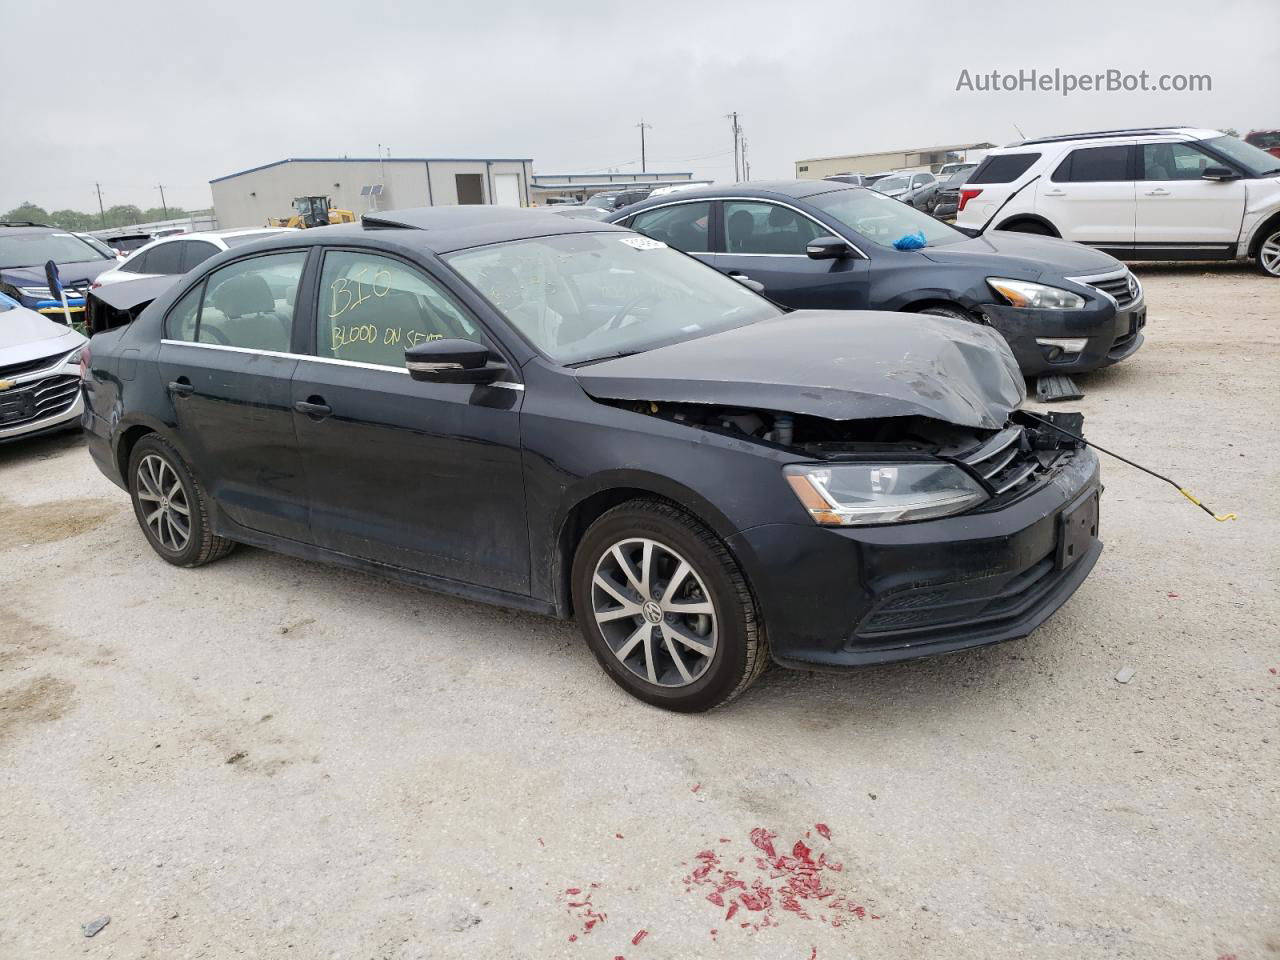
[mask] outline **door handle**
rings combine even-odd
[[[1056,190],[1046,191],[1043,195],[1047,197],[1057,197],[1066,196],[1066,191],[1059,189],[1054,189]]]
[[[322,419],[332,414],[332,408],[328,405],[322,402],[299,401],[294,404],[294,409],[298,412],[317,419]],[[313,398],[318,400],[321,398]]]
[[[727,274],[730,278],[737,280],[746,280],[750,279],[748,275],[737,271],[732,271]]]
[[[1150,191],[1146,191],[1144,195],[1151,196],[1166,196],[1170,195],[1170,192],[1162,188],[1157,188]]]
[[[168,384],[168,391],[175,396],[185,397],[194,394],[195,390],[194,386],[182,379],[173,381]]]

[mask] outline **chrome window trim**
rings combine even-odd
[[[819,220],[812,215],[786,202],[770,198],[739,196],[717,196],[710,198],[704,197],[675,200],[638,211],[625,219],[633,221],[637,217],[651,211],[677,205],[700,202],[705,203],[718,201],[723,202],[746,202],[769,203],[781,206],[805,217],[833,235],[845,240],[856,253],[864,259],[870,259],[860,247],[841,231]],[[723,250],[719,255],[703,251],[703,255],[747,256],[752,254],[731,253]],[[759,256],[801,257],[806,255],[796,254],[759,254]],[[690,251],[681,251],[691,255],[695,255]]]
[[[162,338],[161,344],[194,347],[278,358],[341,365],[371,370],[409,375],[407,368],[311,355],[263,350],[226,345]],[[523,391],[526,387],[522,383],[499,381],[488,385],[494,387]]]

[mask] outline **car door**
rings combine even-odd
[[[301,360],[292,384],[293,415],[309,485],[313,536],[318,545],[345,554],[434,576],[520,594],[529,590],[529,555],[519,431],[520,384],[480,385],[429,383],[412,379],[405,368],[404,349],[428,339],[465,338],[497,347],[439,277],[405,261],[365,250],[328,248],[320,267],[308,359]]]
[[[713,264],[712,221],[712,202],[705,200],[693,201],[679,201],[642,211],[625,222],[632,229],[668,244],[709,264]]]
[[[1101,246],[1128,246],[1134,242],[1136,209],[1134,180],[1132,170],[1132,146],[1126,144],[1074,149],[1060,162],[1047,179],[1041,178],[1036,184],[1035,212],[1049,221],[1064,239]]]
[[[1210,166],[1224,166],[1222,162],[1189,143],[1147,143],[1139,146],[1139,169],[1137,187],[1136,243],[1195,247],[1210,244],[1235,244],[1238,239],[1246,204],[1246,186],[1242,179],[1220,181],[1202,179],[1203,171]]]
[[[308,539],[307,491],[296,440],[290,390],[297,359],[290,353],[294,307],[307,255],[304,249],[246,257],[219,268],[186,294],[168,313],[158,361],[160,374],[170,393],[179,438],[188,454],[197,478],[227,517],[247,529],[297,540]]]
[[[712,260],[716,268],[732,277],[743,277],[763,284],[765,296],[785,306],[794,308],[837,309],[865,308],[867,300],[868,265],[866,259],[850,257],[834,260],[814,260],[806,255],[808,241],[820,236],[840,235],[836,231],[797,209],[773,201],[749,199],[731,200],[722,200],[723,244]]]

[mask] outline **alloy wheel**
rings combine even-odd
[[[717,647],[717,619],[714,605],[701,577],[691,564],[674,549],[650,538],[631,538],[614,543],[598,560],[592,580],[592,609],[597,626],[613,656],[635,676],[662,687],[681,687],[696,682],[710,667]]]
[[[137,480],[136,494],[141,504],[145,522],[156,540],[164,549],[177,553],[186,548],[191,539],[190,507],[185,490],[174,468],[163,458],[155,454],[148,454],[139,461],[136,474]]]
[[[1280,230],[1264,239],[1260,252],[1260,259],[1263,269],[1268,273],[1275,276],[1280,276]]]

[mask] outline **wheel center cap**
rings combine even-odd
[[[663,617],[662,609],[658,603],[650,599],[643,604],[641,611],[646,621],[652,624],[657,624],[661,622]]]

